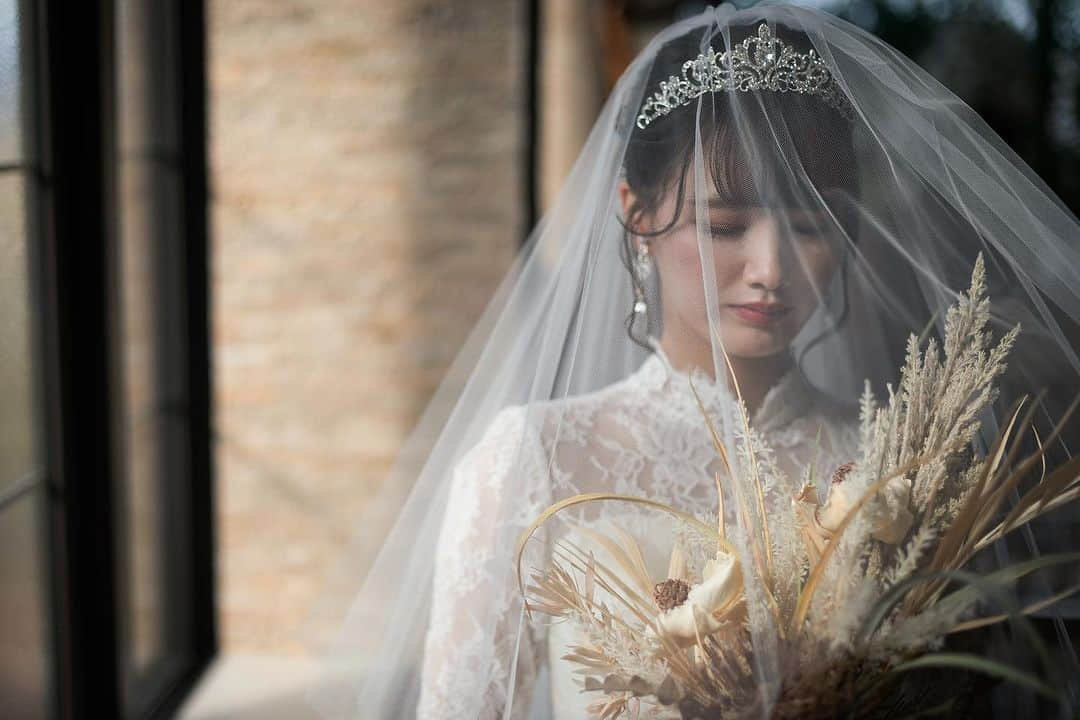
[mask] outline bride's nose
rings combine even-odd
[[[786,284],[789,261],[779,223],[771,216],[763,216],[753,221],[747,230],[744,244],[745,252],[743,273],[745,282],[753,288],[769,291],[774,291]]]

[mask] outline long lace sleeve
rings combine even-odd
[[[427,634],[417,717],[423,720],[474,718],[493,720],[503,717],[514,661],[522,603],[512,565],[513,546],[520,533],[543,508],[550,493],[543,479],[545,466],[538,435],[527,429],[525,408],[511,406],[498,414],[479,443],[464,456],[456,467],[436,554],[430,624]],[[546,656],[545,637],[538,625],[531,624],[526,616],[521,628],[511,718],[525,718],[537,673]]]

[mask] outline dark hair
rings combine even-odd
[[[851,199],[859,195],[851,122],[816,96],[790,92],[755,91],[751,92],[713,92],[653,120],[643,129],[633,125],[624,159],[625,179],[635,197],[624,218],[621,254],[636,292],[646,292],[632,270],[634,236],[652,237],[664,234],[677,224],[685,201],[687,171],[693,159],[696,135],[700,127],[706,171],[718,195],[733,204],[796,203],[813,186],[850,236],[854,237]],[[705,33],[715,33],[715,28],[697,28],[668,42],[657,52],[644,87],[645,98],[655,92],[661,82],[682,73],[682,64],[704,50]],[[647,216],[654,216],[670,191],[675,193],[676,212],[668,223],[650,232],[634,230]],[[804,53],[813,46],[804,33],[777,25],[774,33],[785,43]],[[635,343],[648,347],[635,328],[635,314],[631,312],[626,321],[628,335]],[[733,45],[754,31],[751,26],[731,27],[729,41]],[[718,32],[708,42],[718,54],[725,50],[725,37]],[[796,169],[808,182],[801,182],[794,174]],[[775,152],[778,144],[785,152]]]

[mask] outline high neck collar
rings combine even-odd
[[[813,404],[813,388],[795,363],[771,386],[751,418],[751,425],[761,430],[776,429],[805,414]],[[654,352],[646,360],[639,371],[648,384],[655,388],[668,387],[691,399],[690,382],[692,378],[694,388],[707,404],[714,404],[733,397],[725,381],[717,380],[701,369],[682,370],[674,367],[657,339],[651,336],[647,339]]]

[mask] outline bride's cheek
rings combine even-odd
[[[821,245],[804,248],[800,254],[799,260],[805,276],[804,280],[809,286],[815,296],[814,305],[820,304],[823,295],[826,291],[839,264],[839,259],[833,248]]]
[[[695,237],[680,238],[680,241],[672,244],[672,263],[679,277],[679,283],[693,283],[700,289],[703,280],[700,256]]]

